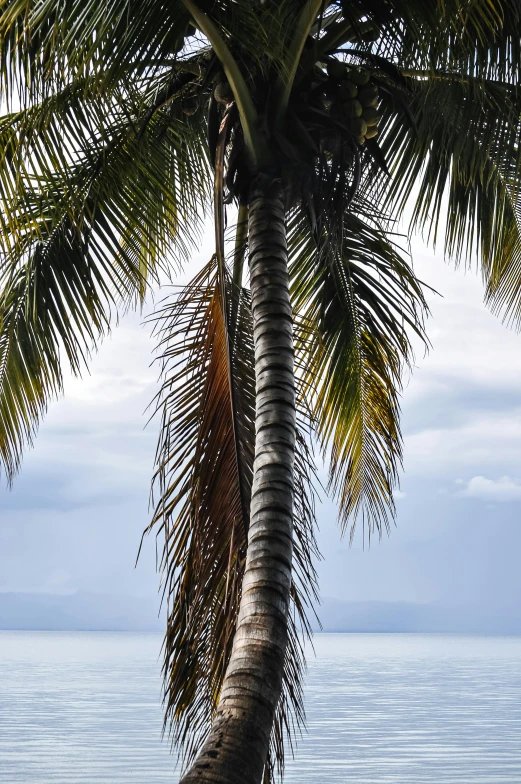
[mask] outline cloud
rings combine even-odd
[[[427,428],[422,431],[405,436],[405,472],[408,477],[419,476],[424,478],[444,476],[448,478],[461,473],[480,475],[480,472],[498,475],[506,474],[521,461],[521,409],[502,411],[498,402],[498,410],[491,412],[475,412],[471,418],[460,427],[447,427],[441,419],[438,427]]]
[[[414,481],[442,478],[450,482],[454,476],[477,477],[498,477],[515,475],[521,458],[521,367],[520,334],[508,329],[484,307],[482,283],[475,275],[454,272],[444,265],[440,254],[435,257],[423,254],[417,243],[415,269],[421,279],[433,285],[444,297],[428,295],[432,316],[427,323],[427,331],[432,343],[432,349],[425,358],[420,347],[417,353],[417,365],[405,388],[403,398],[403,418],[405,475]]]
[[[458,493],[460,496],[488,501],[505,502],[516,501],[521,500],[521,480],[508,476],[504,476],[496,480],[488,479],[483,476],[475,476],[468,481],[466,488]]]
[[[394,490],[393,492],[393,496],[395,501],[399,501],[406,497],[406,493],[402,491],[398,490]]]

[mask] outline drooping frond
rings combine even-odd
[[[506,79],[515,82],[521,68],[520,48],[518,32],[521,16],[521,11],[517,0],[440,0],[434,2],[410,2],[406,0],[393,0],[389,3],[375,0],[341,0],[342,19],[335,21],[337,29],[348,28],[340,42],[343,50],[370,52],[391,62],[398,68],[416,68],[446,70],[454,70],[471,75],[487,74],[489,78]]]
[[[237,451],[231,414],[226,338],[214,260],[172,303],[157,314],[165,379],[158,403],[162,410],[162,426],[157,458],[156,489],[159,494],[153,521],[166,536],[162,567],[166,578],[165,593],[169,600],[164,672],[167,716],[172,726],[174,741],[183,745],[187,762],[192,758],[207,730],[223,678],[233,636],[233,621],[238,610],[241,568],[245,555],[245,526],[238,471],[246,493],[251,483],[251,462],[240,452],[252,450],[252,444],[242,436]],[[241,372],[242,405],[238,412],[242,429],[248,431],[254,405],[250,368],[238,364],[237,373]]]
[[[328,210],[316,211],[324,217],[319,229],[313,233],[308,217],[299,211],[294,214],[290,229],[291,273],[294,306],[298,314],[296,347],[306,384],[305,388],[316,424],[317,435],[330,462],[330,485],[339,502],[342,525],[351,524],[351,537],[358,518],[367,524],[369,536],[374,528],[379,532],[389,524],[389,515],[394,509],[392,492],[397,480],[402,453],[399,420],[399,396],[403,366],[411,361],[410,332],[423,336],[421,321],[425,303],[419,282],[393,242],[377,224],[361,218],[353,210],[344,215],[342,237],[332,243],[328,225]]]
[[[42,314],[30,321],[26,317],[27,304],[31,294],[31,282],[21,273],[12,281],[8,291],[3,291],[0,301],[0,418],[2,425],[0,432],[0,456],[8,477],[12,477],[19,465],[21,445],[32,440],[35,424],[46,407],[49,396],[57,394],[62,387],[62,376],[58,356],[59,351],[55,334],[46,328],[48,323],[42,323]]]
[[[204,13],[223,40],[232,40],[232,54],[247,58],[253,68],[259,68],[265,75],[271,66],[283,63],[288,36],[300,12],[300,4],[288,0],[282,3],[239,3],[172,0],[168,3],[120,0],[101,6],[97,0],[88,0],[81,5],[64,1],[46,0],[36,3],[32,0],[0,0],[0,91],[10,100],[19,97],[32,100],[63,86],[73,73],[75,79],[96,74],[100,91],[110,90],[122,80],[130,81],[159,73],[183,60],[187,52],[208,48],[208,41],[195,18],[196,12]],[[249,45],[253,39],[257,42],[256,48]],[[194,30],[193,21],[200,30]]]
[[[230,654],[239,604],[246,549],[254,444],[255,386],[250,301],[245,291],[228,300],[235,303],[235,335],[228,354],[217,262],[215,258],[194,280],[157,314],[164,382],[156,404],[163,414],[154,489],[158,497],[151,527],[166,537],[162,561],[168,610],[168,625],[164,648],[164,666],[166,719],[175,743],[182,747],[185,764],[190,762],[208,731]],[[295,580],[292,590],[290,633],[282,693],[272,738],[269,767],[272,772],[283,767],[285,736],[291,741],[303,723],[302,684],[304,661],[299,631],[310,632],[306,614],[315,599],[315,575],[311,558],[316,554],[314,531],[313,474],[306,439],[300,434],[296,463],[295,514]],[[230,383],[233,387],[234,411]]]

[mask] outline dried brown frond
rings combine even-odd
[[[168,609],[168,625],[164,645],[165,724],[186,765],[193,759],[210,726],[231,651],[239,603],[246,551],[255,426],[255,386],[253,341],[249,293],[245,290],[231,292],[231,283],[221,286],[218,261],[215,256],[200,274],[156,314],[164,381],[156,402],[162,421],[154,486],[157,498],[151,528],[165,537],[161,567],[165,576],[164,593]],[[305,664],[302,636],[312,631],[306,615],[316,598],[316,579],[312,561],[317,552],[314,536],[314,477],[310,450],[303,431],[297,438],[295,502],[295,567],[289,637],[282,693],[272,737],[268,776],[283,771],[285,743],[291,748],[304,720],[302,681]],[[223,296],[229,302],[227,318],[223,318]],[[229,318],[234,317],[233,329],[228,328]]]

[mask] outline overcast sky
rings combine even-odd
[[[415,270],[443,296],[428,295],[432,313],[427,329],[433,346],[428,356],[417,356],[417,367],[403,394],[403,427],[405,439],[405,465],[398,502],[397,526],[389,537],[363,551],[361,536],[351,548],[339,538],[334,507],[328,501],[319,507],[320,545],[324,558],[319,567],[322,595],[346,599],[376,599],[465,604],[471,602],[502,610],[515,607],[521,583],[518,561],[521,544],[521,338],[503,326],[482,304],[482,286],[474,274],[453,271],[417,241],[413,245]],[[12,491],[0,488],[0,591],[72,592],[78,590],[149,596],[157,593],[154,541],[148,541],[136,570],[134,564],[142,530],[148,521],[148,493],[157,431],[154,422],[145,428],[145,409],[157,389],[157,369],[150,365],[154,342],[140,315],[133,314],[123,319],[91,363],[91,376],[67,382],[65,397],[51,406],[33,450],[27,452],[22,471]],[[211,233],[193,265],[194,270],[211,253]]]

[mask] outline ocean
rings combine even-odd
[[[308,730],[299,743],[294,760],[287,762],[286,784],[443,784],[482,784],[521,783],[521,638],[391,634],[323,634],[315,636],[315,656],[310,655],[306,689]],[[0,783],[5,784],[95,784],[178,782],[178,774],[167,738],[161,740],[162,716],[160,701],[160,635],[127,633],[0,632]]]

